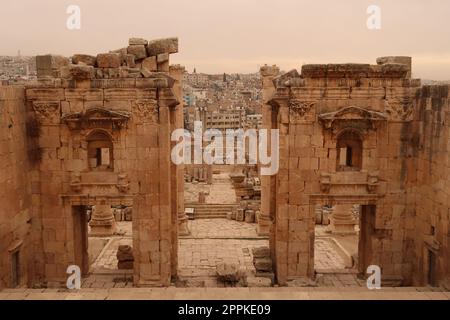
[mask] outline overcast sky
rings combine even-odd
[[[444,0],[234,0],[3,0],[0,7],[0,55],[15,55],[20,48],[22,55],[56,53],[69,56],[74,53],[86,53],[95,54],[126,46],[129,36],[143,37],[148,39],[177,36],[180,42],[180,52],[172,56],[172,63],[184,64],[190,72],[195,66],[198,72],[215,73],[256,72],[263,63],[279,65],[284,70],[297,68],[306,63],[326,63],[349,62],[374,63],[377,57],[387,55],[409,55],[413,57],[413,75],[420,78],[442,80],[450,80],[450,0]],[[66,28],[67,7],[74,4],[81,8],[81,30],[71,31]],[[370,4],[377,4],[381,9],[381,30],[369,30],[365,24],[369,15],[365,12]]]

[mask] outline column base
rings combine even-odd
[[[180,223],[178,226],[178,235],[181,236],[187,236],[191,234],[189,228],[188,230],[187,220],[186,222]]]
[[[181,236],[187,236],[191,234],[189,229],[188,226],[188,216],[183,213],[183,214],[178,216],[178,235]]]
[[[268,217],[260,216],[258,219],[257,232],[258,236],[270,236],[271,231],[271,227],[272,223]]]
[[[90,228],[89,236],[94,237],[105,237],[114,235],[116,231],[116,224],[114,220],[110,221],[98,221],[94,220],[89,223]]]

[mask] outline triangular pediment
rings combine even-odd
[[[116,127],[122,127],[130,118],[130,113],[122,111],[115,111],[99,108],[92,108],[83,113],[75,113],[64,115],[61,120],[65,121],[72,128],[76,129],[82,127],[100,127],[105,124],[110,123]]]
[[[374,127],[375,123],[381,121],[387,121],[387,116],[383,113],[359,107],[353,106],[349,106],[333,112],[325,113],[319,115],[319,119],[323,124],[327,128],[331,128],[335,126],[334,124],[340,123],[342,124],[351,122],[363,124],[366,123],[370,127]]]
[[[380,112],[370,110],[359,107],[353,106],[349,106],[334,112],[319,114],[319,118],[323,120],[373,120],[377,121],[387,120],[387,116]]]

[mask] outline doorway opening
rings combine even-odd
[[[20,284],[20,252],[21,251],[17,250],[11,254],[11,287],[14,288],[18,287]]]
[[[78,206],[74,207],[74,240],[75,262],[81,269],[83,278],[82,287],[88,288],[123,287],[133,287],[133,278],[134,258],[132,248],[132,208],[124,206],[96,205],[94,206]]]
[[[371,235],[374,229],[375,217],[375,206],[370,205],[350,204],[344,204],[326,205],[317,205],[315,209],[315,218],[314,267],[318,284],[325,286],[359,286],[363,284],[357,276],[365,274],[367,266],[371,264]]]
[[[428,249],[427,256],[427,283],[429,286],[436,287],[438,286],[436,276],[436,255],[432,250]]]

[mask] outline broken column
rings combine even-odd
[[[266,278],[270,279],[272,284],[274,283],[274,279],[275,277],[273,271],[273,266],[269,247],[256,247],[252,249],[253,261],[254,266],[256,270],[256,278]]]
[[[276,194],[275,190],[273,189],[275,177],[262,175],[261,178],[261,213],[258,219],[258,225],[257,229],[258,235],[270,235],[270,231],[272,223],[271,216],[275,214],[272,210],[271,203],[276,203],[274,198]],[[262,80],[262,97],[264,105],[262,109],[263,117],[264,129],[272,130],[272,115],[269,107],[267,103],[276,90],[273,81],[278,75],[280,71],[278,67],[265,65],[266,66],[261,67],[260,72]]]
[[[100,237],[111,236],[115,233],[116,229],[116,225],[113,210],[110,205],[97,205],[93,207],[91,221],[90,219],[89,225],[91,229],[89,235],[95,237]]]

